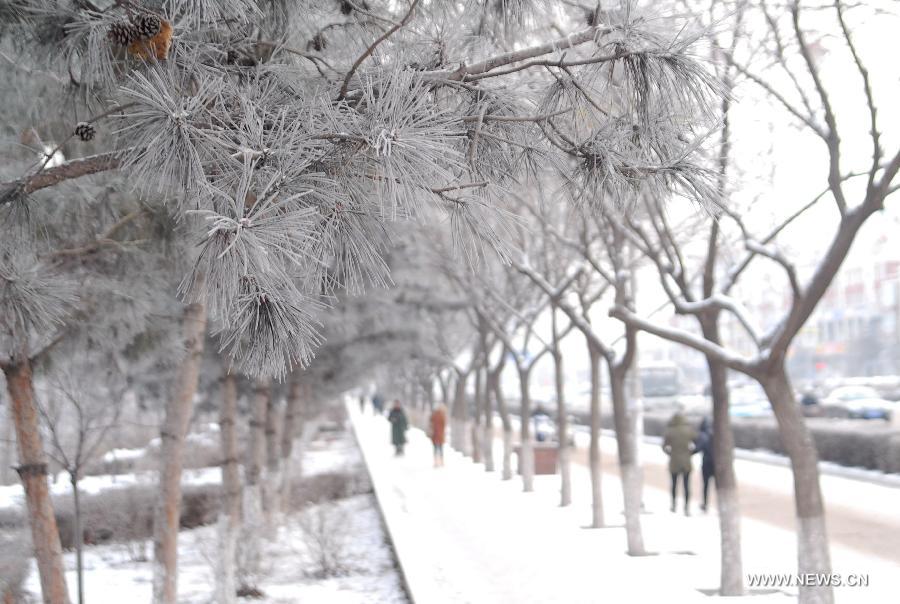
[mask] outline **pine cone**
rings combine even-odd
[[[161,31],[161,20],[156,15],[150,14],[139,14],[132,19],[132,26],[137,35],[138,39],[145,39],[154,37]]]
[[[110,25],[107,34],[108,39],[115,44],[121,46],[127,46],[134,42],[138,37],[138,33],[130,23],[124,22],[118,22]]]
[[[318,52],[322,52],[327,47],[328,43],[326,37],[320,31],[312,38],[308,44],[308,48],[312,48],[314,50]]]
[[[76,126],[74,132],[77,137],[83,142],[87,142],[93,139],[96,133],[95,127],[91,123],[85,122],[79,122]]]
[[[351,2],[347,0],[338,0],[340,12],[344,15],[350,15],[355,9],[359,9],[363,11],[370,11],[370,6],[366,0],[355,0]]]
[[[128,46],[128,52],[134,56],[146,60],[154,56],[156,60],[166,60],[169,55],[174,31],[172,25],[166,20],[159,19],[159,32],[148,38],[138,38]]]

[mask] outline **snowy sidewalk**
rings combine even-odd
[[[618,480],[604,479],[607,529],[588,530],[583,527],[591,517],[588,472],[573,466],[573,506],[558,507],[558,476],[536,476],[535,493],[521,493],[521,480],[501,481],[500,476],[448,449],[445,468],[433,469],[430,442],[421,430],[410,429],[406,456],[396,459],[389,443],[389,426],[384,418],[360,414],[356,405],[350,405],[353,423],[413,601],[419,604],[464,603],[482,604],[636,602],[721,602],[734,600],[707,595],[715,591],[718,581],[718,522],[715,515],[686,517],[668,513],[668,494],[657,489],[645,490],[646,513],[642,517],[646,546],[655,555],[637,558],[627,557]],[[746,573],[794,573],[796,566],[794,534],[748,519],[743,524]],[[836,572],[870,574],[870,587],[836,589],[837,602],[893,602],[899,588],[898,565],[833,547],[834,568]],[[795,601],[796,589],[754,590],[753,604]]]

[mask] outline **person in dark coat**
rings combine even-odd
[[[542,442],[549,441],[552,434],[552,420],[549,414],[541,404],[538,404],[536,409],[532,413],[533,433],[537,442]]]
[[[689,515],[690,483],[690,475],[692,468],[691,459],[697,432],[687,422],[681,413],[676,413],[669,421],[664,434],[663,449],[669,456],[669,468],[671,476],[671,492],[672,500],[671,509],[674,513],[676,506],[677,485],[679,476],[683,482],[685,505],[685,515]]]
[[[395,448],[395,455],[399,456],[403,454],[406,441],[406,432],[408,428],[408,420],[399,400],[395,400],[392,408],[388,416],[388,420],[391,425],[391,441]]]
[[[715,471],[714,466],[713,434],[711,425],[708,418],[704,417],[701,422],[695,446],[695,452],[701,453],[702,457],[701,465],[703,484],[703,498],[701,508],[705,513],[708,508],[708,491],[710,479],[714,478]]]
[[[380,394],[376,392],[372,398],[373,410],[376,415],[382,415],[383,411],[384,399]]]

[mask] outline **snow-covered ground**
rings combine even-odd
[[[333,502],[308,506],[287,516],[279,528],[276,538],[264,544],[263,575],[258,585],[266,596],[253,600],[262,604],[294,604],[300,602],[328,604],[403,603],[408,601],[372,494],[359,494]],[[92,604],[120,604],[124,602],[149,602],[151,598],[152,565],[146,560],[136,561],[134,553],[140,550],[134,545],[114,544],[85,548],[86,601]],[[179,602],[185,604],[207,604],[212,602],[215,558],[219,547],[214,525],[179,533]],[[345,431],[312,441],[303,453],[304,476],[328,472],[351,472],[359,467],[361,458],[351,435]],[[312,549],[304,529],[304,519],[317,518],[330,517],[342,547],[343,576],[323,578],[316,576]],[[75,594],[76,582],[74,554],[68,552],[65,557],[70,593]],[[39,585],[36,569],[32,563],[32,570],[25,589],[38,601]],[[211,468],[198,473],[210,482],[219,482],[219,468]],[[96,484],[85,481],[92,488],[115,488],[103,477],[97,477]],[[129,475],[119,475],[115,484],[135,483],[138,479]],[[17,496],[8,496],[13,506],[19,503]],[[151,544],[145,543],[143,549],[149,555]]]
[[[598,530],[584,529],[590,518],[589,474],[585,467],[573,464],[573,506],[559,508],[557,476],[536,476],[535,493],[522,494],[520,480],[507,481],[449,450],[445,468],[433,469],[430,443],[421,431],[412,429],[406,456],[395,459],[388,444],[388,424],[382,417],[360,416],[355,404],[348,406],[413,599],[426,604],[454,603],[711,602],[727,600],[713,594],[718,586],[719,564],[718,520],[715,514],[686,516],[669,512],[669,494],[663,489],[645,488],[643,526],[646,548],[656,555],[635,558],[626,555],[620,482],[608,476],[602,483],[607,521],[612,527]],[[839,603],[895,603],[900,589],[900,562],[836,545],[832,547],[833,570],[846,576],[852,573],[868,575],[869,587],[844,587],[834,590]],[[745,518],[742,525],[745,574],[758,573],[792,574],[796,572],[796,541],[794,533],[766,523]],[[822,480],[826,498],[833,495],[845,503],[870,508],[873,514],[896,513],[894,489],[830,477]],[[790,489],[790,473],[783,468],[747,461],[738,463],[739,480],[770,482],[778,489]],[[795,588],[751,589],[753,603],[794,601],[797,592]],[[658,446],[644,446],[641,451],[647,460],[657,456]],[[604,452],[614,449],[613,440],[604,438]],[[877,494],[884,499],[884,506],[869,499]],[[495,459],[500,460],[500,447],[495,448]]]

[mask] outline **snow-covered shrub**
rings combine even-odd
[[[260,598],[264,595],[259,587],[271,573],[271,567],[266,558],[252,548],[244,547],[239,543],[236,552],[236,570],[238,590],[238,596],[246,598]]]
[[[341,576],[348,574],[351,570],[349,563],[348,544],[351,537],[348,513],[341,505],[329,502],[319,504],[304,511],[296,520],[302,532],[311,567],[309,574],[318,578]]]
[[[138,561],[145,557],[143,542],[152,537],[155,487],[147,484],[105,490],[97,495],[82,494],[82,524],[86,544],[121,543],[132,559]],[[189,529],[216,523],[221,503],[219,485],[192,485],[184,488],[182,502],[181,529]],[[55,498],[56,516],[62,547],[67,550],[73,546],[73,508],[71,496]]]
[[[342,499],[351,494],[349,487],[351,482],[350,474],[343,472],[329,472],[305,477],[294,485],[291,501],[292,507],[297,508],[311,504],[322,503]]]
[[[24,602],[23,584],[28,575],[30,568],[30,558],[21,554],[32,549],[27,529],[23,528],[18,530],[5,530],[0,533],[0,600],[3,604]]]
[[[356,495],[370,493],[372,489],[371,482],[361,465],[356,465],[348,470],[339,472],[325,472],[305,476],[293,482],[289,500],[290,509],[296,510],[314,504],[339,500]]]

